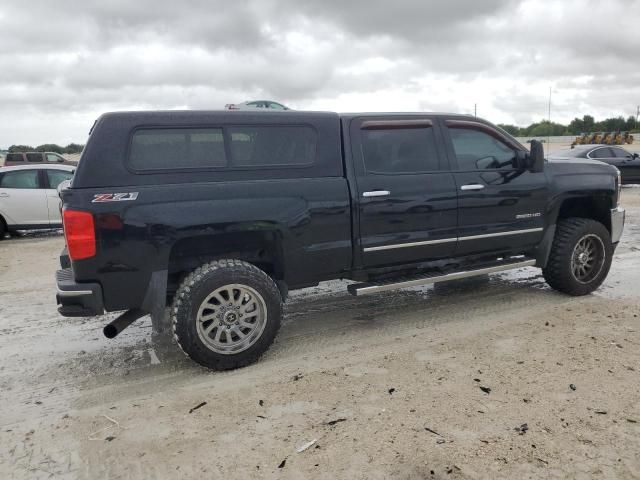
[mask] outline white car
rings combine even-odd
[[[61,228],[60,201],[57,191],[57,187],[61,182],[72,179],[76,166],[39,164],[35,165],[9,166],[0,168],[0,239],[4,238],[7,231],[34,229],[40,229]]]

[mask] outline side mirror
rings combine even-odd
[[[638,159],[640,156],[640,154],[636,153],[633,153],[632,158],[633,159]]]
[[[541,142],[536,140],[532,140],[530,146],[530,151],[528,155],[527,168],[533,173],[541,173],[544,169],[544,150],[543,146]]]

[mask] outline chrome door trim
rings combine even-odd
[[[544,230],[541,226],[540,228],[535,228],[502,232],[469,236],[457,237],[433,240],[416,242],[412,242],[397,244],[393,244],[370,247],[366,247],[362,250],[365,252],[371,252],[402,248],[431,245],[439,244],[457,241],[473,240],[496,237],[540,232]]]
[[[378,246],[364,248],[364,252],[368,252],[385,250],[403,248],[420,246],[440,244],[444,243],[453,242],[457,241],[457,238],[444,238],[446,239],[441,239],[425,241],[404,243],[400,244],[394,244]]]
[[[506,236],[522,234],[539,232],[544,231],[542,227],[538,228],[535,228],[502,232],[469,236],[459,237],[458,236],[458,240],[464,241],[465,240],[471,240],[489,238],[502,236]]]

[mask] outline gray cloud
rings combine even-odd
[[[554,86],[554,119],[562,121],[588,113],[603,115],[631,115],[640,96],[640,75],[636,60],[640,47],[637,25],[640,18],[640,0],[613,0],[605,6],[594,0],[449,0],[445,2],[427,2],[423,0],[367,1],[265,0],[213,1],[120,0],[102,1],[56,0],[3,0],[0,9],[0,144],[83,141],[94,117],[107,110],[149,108],[219,108],[226,103],[259,97],[274,98],[297,108],[348,110],[411,110],[430,109],[469,112],[477,102],[481,114],[493,121],[525,124],[544,117],[549,86]]]

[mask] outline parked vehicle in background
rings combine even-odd
[[[5,159],[4,166],[32,164],[52,164],[59,163],[57,164],[75,165],[75,163],[67,161],[62,155],[54,152],[13,152],[7,154]]]
[[[347,291],[357,296],[530,266],[540,267],[549,286],[571,295],[586,295],[599,287],[606,277],[623,228],[625,212],[619,205],[619,171],[610,165],[588,160],[545,162],[542,143],[531,141],[531,152],[507,133],[487,122],[471,116],[448,114],[340,114],[325,112],[129,112],[105,114],[97,120],[70,187],[61,191],[66,244],[56,276],[59,311],[64,316],[94,316],[109,311],[126,311],[103,329],[109,339],[149,312],[157,325],[169,304],[174,334],[180,346],[194,360],[213,369],[237,368],[252,363],[270,346],[279,328],[287,292],[333,279],[352,279]]]
[[[0,168],[0,239],[4,237],[6,232],[18,230],[60,228],[62,224],[60,209],[60,200],[57,190],[58,185],[63,181],[72,179],[75,166],[59,165],[33,164],[35,165],[7,166]]]
[[[273,101],[267,100],[258,100],[256,101],[250,101],[237,104],[229,104],[225,105],[225,109],[230,110],[252,110],[256,109],[279,110],[290,110],[289,108],[279,103]]]
[[[558,160],[581,159],[590,159],[600,161],[616,167],[621,172],[622,182],[624,184],[640,183],[640,155],[637,153],[632,153],[618,146],[588,145],[581,145],[565,150],[556,151],[549,155],[549,158]]]

